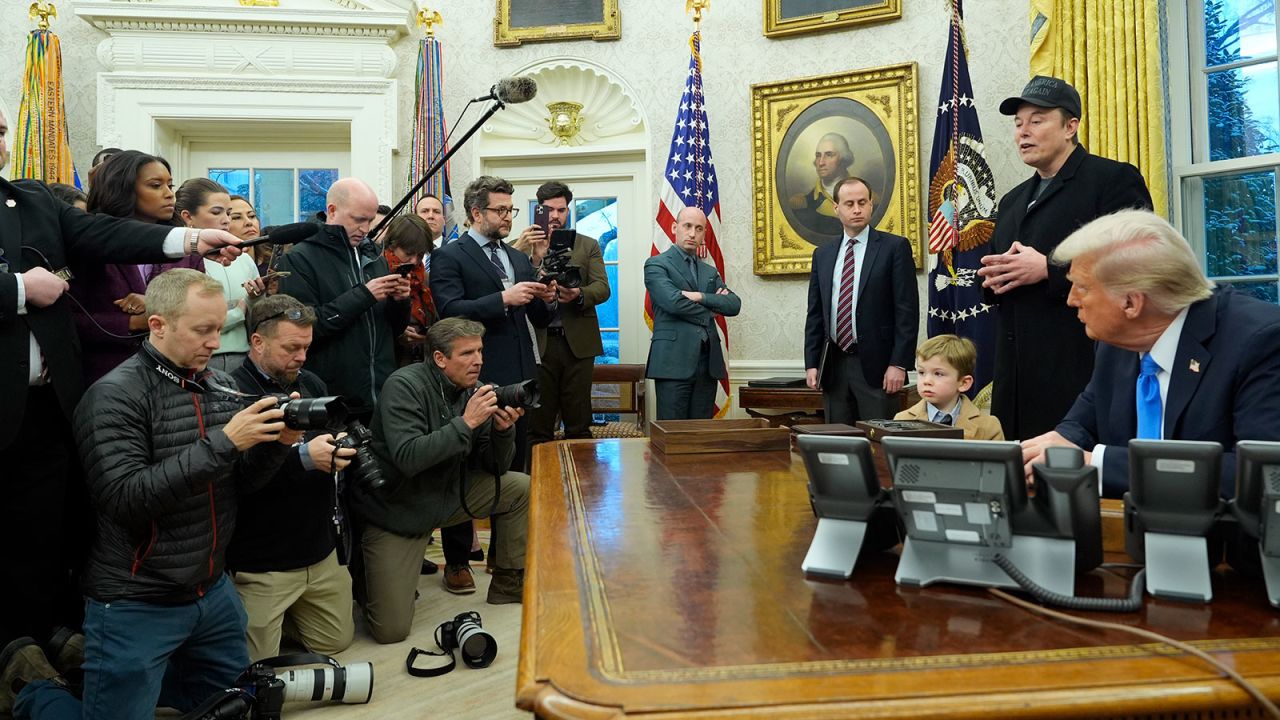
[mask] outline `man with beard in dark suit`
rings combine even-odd
[[[11,183],[0,178],[0,397],[0,453],[5,466],[0,492],[5,518],[0,524],[0,586],[7,588],[0,599],[0,666],[14,655],[28,652],[31,639],[47,644],[68,596],[74,606],[78,595],[67,583],[67,570],[84,558],[63,558],[64,505],[69,479],[80,475],[69,419],[85,388],[66,280],[55,273],[66,268],[71,257],[83,262],[158,263],[240,242],[224,231],[166,227],[103,215],[89,215],[55,199],[43,183],[22,180]],[[7,158],[7,120],[0,114],[0,169]],[[228,248],[222,252],[228,262],[239,252]],[[50,648],[55,657],[63,647]]]
[[[1015,142],[1022,161],[1036,170],[1035,175],[1006,194],[1000,201],[990,249],[979,272],[989,302],[997,306],[997,317],[992,414],[998,417],[1009,439],[1026,439],[1052,430],[1087,384],[1093,367],[1093,344],[1065,301],[1070,287],[1065,268],[1048,264],[1047,258],[1064,238],[1093,219],[1125,208],[1151,208],[1152,200],[1142,177],[1134,166],[1089,154],[1078,142],[1077,133],[1081,115],[1080,95],[1071,85],[1057,78],[1036,76],[1019,95],[1002,101],[1000,112],[1015,117]]]

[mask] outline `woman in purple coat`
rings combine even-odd
[[[153,265],[129,265],[115,264],[73,267],[74,278],[70,281],[70,292],[79,303],[75,315],[87,384],[93,383],[136,352],[147,334],[147,317],[144,294],[149,281],[160,273],[175,267],[185,267],[203,271],[203,260],[194,255],[173,262]],[[175,197],[168,163],[162,158],[131,150],[113,155],[93,172],[88,198],[88,211],[164,225],[173,225]]]

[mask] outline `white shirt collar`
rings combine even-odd
[[[1161,372],[1169,373],[1176,359],[1177,350],[1181,334],[1189,310],[1188,306],[1182,310],[1170,323],[1151,348],[1149,353],[1160,368]]]
[[[869,224],[862,229],[855,239],[859,242],[859,244],[864,246],[868,242],[870,226]],[[842,244],[846,244],[850,238],[847,233],[847,231],[844,231],[842,239]]]

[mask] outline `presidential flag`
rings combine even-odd
[[[14,178],[28,178],[80,186],[70,149],[63,93],[62,62],[59,38],[47,28],[30,31],[27,46],[23,91],[13,143]]]
[[[721,223],[718,189],[710,144],[710,137],[702,84],[699,31],[695,31],[690,38],[691,56],[685,88],[681,98],[667,160],[656,217],[656,224],[661,232],[655,234],[650,256],[655,256],[669,249],[674,241],[673,224],[680,211],[688,207],[696,207],[704,212],[708,220],[704,246],[698,252],[700,259],[709,259],[723,279],[725,275],[723,259],[718,240]],[[720,380],[716,400],[716,417],[722,417],[728,412],[730,400],[728,377]],[[728,340],[726,319],[716,314],[722,355],[728,365]],[[645,302],[645,322],[652,328],[652,301],[646,291]]]
[[[987,253],[997,207],[995,182],[984,156],[984,146],[967,65],[961,0],[951,0],[950,30],[930,163],[929,208],[929,251],[936,254],[936,265],[930,274],[928,336],[951,333],[970,338],[978,348],[978,362],[971,396],[988,389],[993,373],[994,308],[984,302],[981,281],[977,274],[981,257]]]

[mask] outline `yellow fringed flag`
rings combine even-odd
[[[63,92],[61,51],[59,38],[50,29],[31,30],[27,46],[23,91],[14,140],[14,178],[29,178],[52,182],[80,185],[70,150]]]

